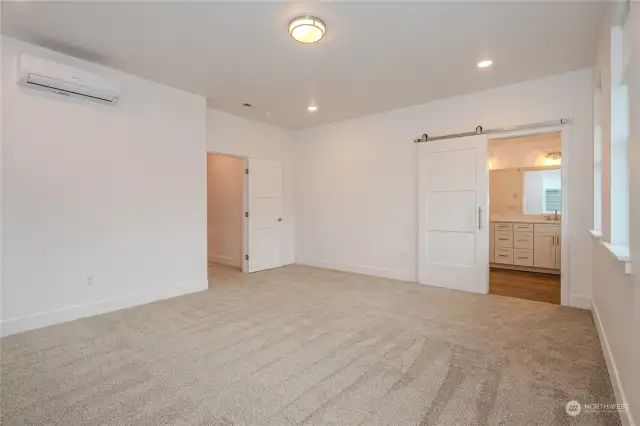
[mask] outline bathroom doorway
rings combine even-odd
[[[488,140],[490,241],[490,260],[489,293],[506,296],[557,304],[561,303],[562,245],[562,132],[554,132]]]

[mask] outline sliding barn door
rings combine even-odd
[[[281,244],[282,240],[283,214],[283,172],[280,164],[258,159],[247,159],[248,168],[247,203],[248,218],[246,219],[247,239],[246,245],[245,272],[254,272],[279,267],[283,265]]]
[[[487,144],[487,135],[476,135],[467,137],[419,143],[419,283],[479,293],[488,293],[489,243]]]

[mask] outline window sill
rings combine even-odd
[[[593,238],[598,239],[598,240],[602,238],[603,235],[601,231],[597,230],[589,230],[589,232]]]
[[[629,245],[617,245],[609,243],[603,242],[601,244],[620,262],[624,263],[625,274],[631,274],[631,263]]]

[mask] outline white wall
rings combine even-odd
[[[241,268],[243,253],[244,187],[244,160],[237,157],[209,154],[207,158],[207,224],[208,246],[208,260],[214,262]]]
[[[614,389],[619,403],[629,403],[630,412],[621,415],[624,424],[634,424],[640,420],[640,295],[640,262],[632,262],[632,275],[625,274],[625,265],[614,257],[604,246],[594,239],[592,244],[593,296],[593,308]],[[632,261],[640,258],[640,30],[640,4],[631,1],[631,26],[634,30],[630,84],[631,125],[628,161],[630,173],[629,185],[630,193],[630,248]],[[601,84],[600,108],[602,120],[602,222],[603,240],[607,241],[610,235],[612,213],[611,204],[611,175],[616,171],[610,167],[611,155],[611,70],[610,26],[603,30],[599,48],[594,83]]]
[[[546,166],[545,160],[548,153],[561,151],[561,145],[562,141],[559,133],[551,133],[547,134],[518,138],[514,138],[494,140],[490,140],[488,146],[489,168],[493,170],[521,167]]]
[[[266,159],[283,164],[284,184],[284,229],[282,243],[283,260],[285,265],[294,263],[295,259],[293,192],[292,142],[291,132],[286,130],[252,121],[213,109],[209,108],[207,115],[207,152],[216,153],[246,157]]]
[[[4,335],[15,332],[207,288],[206,259],[206,103],[204,98],[41,48],[5,38],[2,52],[3,134],[2,157],[2,322]],[[122,98],[116,106],[101,105],[21,88],[16,85],[16,58],[21,51],[41,56],[117,79],[122,83]],[[88,285],[88,276],[93,276],[92,285]]]
[[[570,209],[574,212],[569,230],[570,304],[583,307],[591,306],[591,271],[583,266],[590,261],[591,254],[588,230],[592,222],[591,182],[592,174],[592,74],[590,68],[573,72],[346,121],[326,125],[295,133],[296,261],[302,263],[415,281],[417,273],[417,146],[412,140],[423,133],[434,135],[472,131],[479,125],[489,128],[546,121],[568,117],[572,119],[568,144],[562,152],[572,163],[566,165],[571,187],[568,193]]]

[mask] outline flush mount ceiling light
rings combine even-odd
[[[479,62],[478,61],[477,67],[480,68],[487,68],[491,66],[493,62],[490,60],[483,60]]]
[[[292,19],[289,24],[289,35],[295,40],[302,43],[316,43],[324,37],[326,30],[326,25],[322,19],[308,15],[302,15]]]

